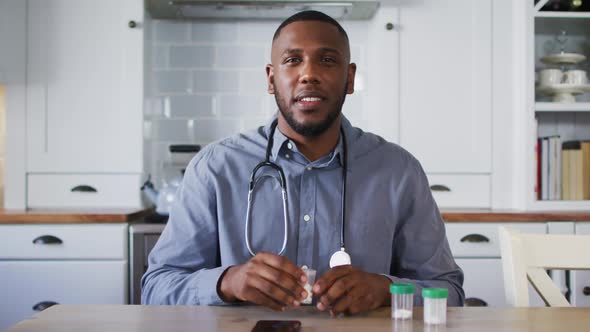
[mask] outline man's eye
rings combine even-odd
[[[287,58],[285,61],[285,63],[296,63],[300,62],[300,59],[298,58]]]
[[[337,61],[333,58],[329,57],[324,57],[323,59],[322,57],[322,62],[325,62],[334,63]]]

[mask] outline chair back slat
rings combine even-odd
[[[521,234],[519,231],[501,226],[499,228],[501,253],[506,297],[508,303],[517,307],[529,307],[528,280],[548,306],[570,306],[567,300],[545,271],[554,269],[565,270],[590,270],[590,236],[586,235]]]

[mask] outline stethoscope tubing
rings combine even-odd
[[[283,255],[286,249],[288,234],[287,183],[282,167],[270,161],[270,156],[273,144],[273,138],[278,122],[276,119],[271,125],[266,152],[266,156],[265,160],[256,165],[250,176],[247,207],[246,219],[244,235],[247,248],[251,256],[255,256],[256,254],[251,246],[249,233],[250,229],[251,209],[253,201],[254,191],[257,183],[256,176],[257,172],[264,167],[272,167],[279,175],[282,194],[284,223],[284,236],[282,246],[278,255]],[[341,251],[345,251],[344,233],[345,227],[346,186],[347,178],[347,148],[346,139],[343,128],[340,127],[343,146],[342,161],[342,181],[341,210],[342,221],[341,219],[340,242]]]

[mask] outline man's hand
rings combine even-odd
[[[244,264],[231,267],[227,270],[221,281],[220,288],[221,296],[224,301],[232,302],[238,300],[246,301],[265,306],[278,311],[283,311],[287,306],[296,307],[308,295],[303,286],[307,280],[306,273],[286,258],[270,253],[261,252]]]
[[[341,313],[354,314],[379,307],[388,303],[389,297],[389,286],[391,282],[387,277],[362,271],[349,265],[344,266],[338,266],[328,271],[317,281],[313,287],[313,293],[319,297],[317,308],[323,311],[332,306],[330,313],[335,316]]]

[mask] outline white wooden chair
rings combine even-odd
[[[523,234],[516,230],[500,226],[499,231],[505,290],[507,302],[514,307],[529,307],[528,279],[547,305],[553,307],[566,307],[571,305],[546,273],[546,269],[577,270],[590,270],[590,235],[584,235]]]

